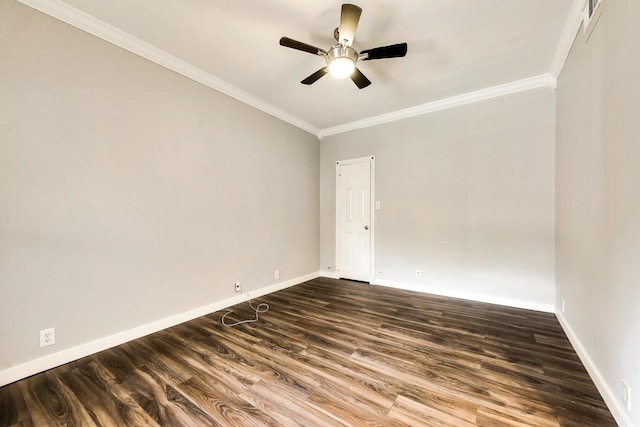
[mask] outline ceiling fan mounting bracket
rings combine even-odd
[[[345,46],[350,46],[351,44],[348,39],[346,39],[340,40],[340,34],[339,29],[340,28],[336,27],[333,34],[334,36],[334,38],[338,44]]]

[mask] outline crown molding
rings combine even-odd
[[[540,75],[504,84],[451,97],[404,109],[359,120],[320,130],[318,136],[321,140],[324,137],[354,130],[400,120],[477,102],[493,98],[529,90],[542,87],[549,87],[555,89],[557,82],[555,78],[549,74]]]
[[[560,75],[568,57],[572,46],[582,24],[584,15],[584,11],[586,4],[584,0],[574,0],[569,11],[567,19],[559,40],[553,60],[550,69],[550,74],[557,80]]]
[[[145,42],[59,0],[16,0],[21,3],[124,49],[168,69],[255,108],[292,125],[317,136],[319,132],[319,128],[291,114],[228,83],[223,80],[181,60]]]

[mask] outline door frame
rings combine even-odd
[[[336,183],[335,200],[336,207],[334,224],[335,232],[335,266],[334,270],[338,279],[340,276],[340,255],[341,231],[339,225],[339,215],[342,204],[340,196],[340,190],[339,167],[345,165],[369,162],[370,168],[370,223],[369,227],[370,235],[370,260],[369,283],[374,285],[375,277],[375,155],[369,156],[356,158],[336,161],[335,176]]]

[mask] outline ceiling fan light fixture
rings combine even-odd
[[[354,72],[355,68],[355,63],[350,58],[346,57],[339,57],[332,60],[329,64],[329,71],[332,76],[338,79],[343,79],[349,76]]]
[[[343,79],[350,76],[355,70],[356,63],[358,59],[358,55],[357,51],[349,46],[338,44],[330,49],[327,53],[326,59],[330,74],[336,78]]]

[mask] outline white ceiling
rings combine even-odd
[[[494,86],[548,73],[573,0],[354,0],[363,10],[353,47],[359,50],[402,42],[408,42],[408,55],[404,58],[359,62],[359,68],[374,83],[361,91],[349,80],[337,80],[327,75],[311,86],[300,85],[299,81],[325,65],[321,57],[279,46],[279,38],[284,35],[327,50],[334,42],[333,31],[339,21],[341,1],[329,0],[64,0],[66,4],[78,9],[205,72],[318,129],[324,129]]]

